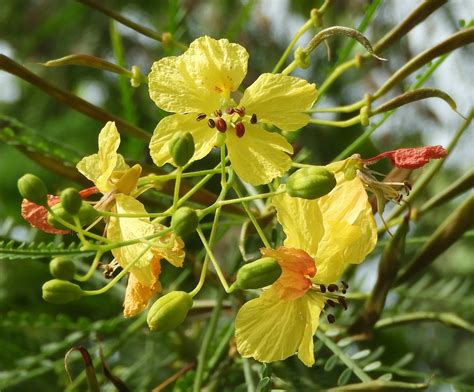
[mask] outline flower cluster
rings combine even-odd
[[[302,79],[284,74],[263,73],[243,91],[239,90],[247,73],[248,53],[241,45],[205,37],[197,38],[181,56],[163,58],[154,63],[148,78],[150,97],[160,109],[174,114],[163,117],[154,130],[149,146],[151,159],[159,168],[169,163],[175,166],[174,170],[150,172],[144,175],[141,164],[129,165],[119,152],[120,134],[114,122],[108,122],[99,133],[98,153],[82,158],[76,169],[95,185],[82,191],[67,189],[59,196],[48,195],[43,184],[33,176],[27,175],[18,182],[23,201],[22,214],[33,226],[53,234],[77,233],[84,249],[96,253],[89,272],[80,276],[69,261],[55,259],[51,269],[54,279],[43,285],[43,297],[49,302],[64,303],[84,296],[102,294],[128,273],[128,281],[124,303],[124,317],[134,316],[147,308],[149,303],[162,288],[159,280],[163,258],[176,267],[184,267],[186,237],[196,232],[202,242],[206,255],[196,288],[189,292],[172,290],[158,299],[149,309],[148,322],[151,330],[167,330],[178,327],[185,319],[204,283],[210,260],[226,292],[245,289],[254,298],[243,304],[236,317],[235,338],[237,349],[241,355],[265,362],[282,360],[295,354],[307,367],[314,364],[313,338],[323,312],[331,324],[336,320],[330,309],[336,306],[347,309],[346,292],[349,285],[340,279],[348,266],[361,263],[374,249],[377,239],[377,229],[368,192],[379,199],[400,201],[400,189],[410,190],[409,183],[380,182],[367,166],[387,156],[395,166],[412,169],[420,167],[430,159],[445,157],[446,151],[440,146],[390,151],[368,159],[355,155],[347,159],[324,166],[298,165],[292,163],[293,148],[284,135],[302,128],[310,121],[310,111],[318,95],[316,86]],[[261,259],[243,265],[230,288],[213,252],[215,233],[222,207],[235,204],[243,206],[262,240]],[[267,198],[266,212],[275,216],[286,237],[283,244],[271,243],[246,202]],[[215,175],[221,175],[221,192],[215,201],[198,209],[187,201],[201,191],[207,179]],[[147,192],[160,191],[169,180],[174,180],[173,199],[169,206],[157,212],[148,212],[145,206]],[[100,265],[111,280],[103,289],[85,290],[70,281],[87,282]],[[193,162],[204,158],[215,148],[219,149],[221,161],[217,168],[184,173]],[[238,184],[240,180],[253,186],[266,185],[269,192],[242,197]],[[199,222],[210,213],[216,218],[208,240]],[[204,176],[184,193],[182,181]],[[232,199],[228,197],[232,188],[239,197]],[[288,171],[303,166],[288,176]]]

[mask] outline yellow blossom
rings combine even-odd
[[[312,366],[314,362],[313,336],[319,324],[319,317],[327,299],[333,295],[325,291],[328,286],[337,283],[348,264],[354,264],[362,262],[375,246],[377,236],[376,226],[366,192],[360,179],[345,180],[339,175],[339,183],[328,195],[316,200],[293,198],[285,194],[274,197],[273,203],[277,211],[277,216],[286,235],[284,246],[275,250],[263,249],[262,253],[276,259],[282,268],[282,274],[278,280],[258,297],[246,303],[240,310],[236,319],[236,338],[238,351],[245,357],[252,357],[262,362],[271,362],[285,359],[297,352],[300,360],[307,366]],[[314,264],[312,269],[308,260]]]
[[[238,89],[247,72],[248,54],[244,48],[225,39],[217,40],[206,36],[196,39],[185,53],[177,57],[166,57],[154,63],[149,78],[149,89],[151,98],[161,109],[175,113],[161,120],[154,132],[150,145],[151,156],[157,165],[161,166],[172,161],[167,145],[176,131],[191,132],[196,146],[192,160],[198,160],[206,156],[218,141],[219,134],[225,135],[225,141],[231,162],[237,174],[244,180],[255,185],[267,183],[286,172],[292,163],[289,156],[293,151],[291,146],[284,137],[277,133],[265,130],[263,124],[271,124],[285,131],[294,131],[306,125],[310,118],[306,112],[313,104],[317,96],[316,86],[296,77],[279,74],[262,74],[245,92],[237,105]]]
[[[77,165],[78,170],[95,184],[104,197],[101,201],[97,203],[96,208],[104,208],[118,214],[133,214],[146,215],[145,206],[130,195],[136,188],[141,172],[141,166],[137,164],[130,168],[126,163],[123,156],[117,153],[120,143],[120,135],[114,122],[108,122],[100,132],[98,143],[98,153],[83,158]],[[152,296],[161,289],[158,279],[161,269],[160,260],[164,258],[177,267],[181,267],[184,260],[184,245],[179,236],[173,239],[171,233],[153,241],[153,246],[140,242],[111,250],[113,255],[122,268],[138,259],[130,270],[129,279],[124,302],[124,313],[126,317],[132,316],[144,310]],[[155,234],[164,229],[162,225],[151,223],[149,218],[111,217],[107,224],[106,237],[115,242],[138,240],[146,236]]]

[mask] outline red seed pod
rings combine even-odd
[[[237,137],[242,138],[245,133],[245,127],[243,123],[241,122],[239,122],[235,124],[235,129]]]
[[[217,130],[223,133],[227,130],[227,125],[225,121],[225,120],[220,117],[218,118],[217,118],[215,122],[215,127],[216,125]]]
[[[361,161],[365,164],[369,165],[374,163],[383,158],[389,158],[394,166],[399,168],[414,169],[421,167],[427,163],[432,159],[438,159],[446,157],[448,153],[442,146],[439,145],[435,146],[429,146],[410,148],[405,148],[384,152],[374,157]]]

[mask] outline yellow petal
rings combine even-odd
[[[246,74],[247,70],[248,54],[244,48],[237,44],[232,44],[226,39],[216,40],[206,36],[195,40],[183,55],[176,57],[166,57],[154,63],[149,78],[149,90],[151,99],[161,108],[167,111],[183,114],[191,112],[196,113],[203,112],[209,114],[220,108],[222,103],[230,97],[230,92],[235,91],[239,86]]]
[[[277,218],[281,225],[286,236],[284,243],[285,247],[292,248],[301,249],[307,252],[311,257],[315,258],[318,250],[318,245],[324,234],[323,220],[320,208],[317,200],[309,200],[298,198],[293,198],[286,194],[281,194],[273,198],[272,203],[275,207],[277,211]],[[319,271],[315,273],[318,275]]]
[[[220,105],[220,94],[217,92],[210,92],[197,80],[190,73],[190,69],[195,67],[186,55],[186,53],[178,57],[166,57],[156,62],[152,65],[152,69],[148,77],[149,83],[149,93],[151,98],[157,106],[166,111],[183,114],[190,112],[193,113],[210,113],[217,109]]]
[[[348,263],[361,263],[375,247],[377,239],[377,230],[371,207],[368,201],[368,196],[360,179],[356,178],[350,181],[346,181],[336,187],[327,195],[318,200],[323,217],[324,227],[324,235],[321,241],[316,258],[317,272],[315,280],[322,283],[333,283],[339,279]]]
[[[116,190],[120,193],[129,194],[135,189],[142,170],[142,168],[139,164],[135,164],[132,168],[127,169],[123,171],[114,171],[111,177],[115,177],[116,182],[114,183]]]
[[[226,135],[226,144],[228,148],[229,156],[233,167],[238,176],[243,180],[253,185],[265,184],[285,173],[291,165],[291,159],[287,154],[293,153],[292,147],[283,136],[276,133],[264,131],[259,125],[253,125],[246,122],[244,136],[239,138],[232,129],[227,130]]]
[[[247,72],[248,56],[246,49],[239,45],[234,43],[230,43],[227,39],[216,40],[207,36],[199,38],[192,42],[189,49],[185,55],[189,62],[189,70],[190,74],[200,86],[206,89],[210,92],[215,92],[222,93],[222,96],[228,97],[230,92],[237,90],[245,76]]]
[[[124,300],[124,312],[123,310],[124,317],[132,317],[144,310],[147,306],[149,301],[155,293],[161,290],[161,286],[158,280],[161,270],[159,259],[155,258],[152,262],[151,268],[154,281],[151,286],[146,286],[140,283],[133,273],[129,274],[129,277]]]
[[[316,293],[308,292],[300,301],[306,301],[307,314],[308,314],[302,339],[298,349],[298,358],[307,366],[309,367],[315,364],[314,355],[314,348],[313,337],[319,324],[320,313],[324,307],[324,299]]]
[[[235,322],[235,333],[237,349],[243,357],[251,357],[261,362],[271,362],[285,359],[296,353],[304,333],[306,322],[306,310],[301,304],[301,300],[287,301],[281,300],[270,289],[262,294],[259,298],[254,299],[244,304],[237,314]]]
[[[255,113],[259,121],[272,124],[283,130],[292,131],[296,130],[306,125],[311,117],[305,112],[311,108],[317,96],[317,91],[315,85],[296,77],[279,74],[271,74],[267,73],[261,75],[245,92],[240,104],[246,108],[246,113],[251,115]]]
[[[151,286],[153,282],[153,276],[151,268],[151,262],[154,256],[148,245],[142,243],[138,243],[114,249],[113,248],[112,253],[123,269],[138,258],[140,258],[129,271],[133,273],[140,283],[146,286]],[[124,241],[138,239],[150,235],[154,233],[154,226],[149,222],[149,218],[123,218],[111,217],[107,227],[107,238],[113,241]],[[118,193],[115,198],[116,204],[115,209],[118,214],[146,214],[145,206],[131,196]]]
[[[211,150],[215,144],[218,131],[207,126],[206,120],[201,121],[197,121],[195,114],[182,115],[178,114],[165,117],[160,121],[155,130],[151,139],[150,146],[150,154],[155,164],[161,166],[169,162],[173,162],[169,152],[168,143],[177,131],[190,132],[194,138],[195,146],[195,152],[192,158],[192,161],[198,160],[206,156]]]
[[[113,185],[109,183],[109,178],[114,170],[121,170],[124,166],[128,167],[125,163],[122,156],[116,153],[120,144],[120,135],[116,127],[114,122],[108,122],[100,132],[98,140],[98,153],[84,158],[76,166],[81,173],[93,182],[102,193],[108,192],[114,189]]]
[[[271,362],[285,359],[301,350],[300,359],[309,367],[315,362],[312,353],[312,337],[318,324],[319,313],[324,305],[324,301],[316,295],[306,295],[298,299],[289,301],[280,300],[273,290],[269,289],[258,298],[247,302],[238,312],[235,323],[236,329],[235,333],[237,349],[243,357],[251,357],[261,362]]]
[[[163,258],[169,262],[176,267],[182,267],[185,258],[184,243],[180,236],[173,236],[173,233],[168,233],[156,240],[157,246],[152,248],[152,250],[156,257]],[[158,223],[153,223],[156,232],[162,231],[166,227]],[[173,241],[171,245],[168,242]]]

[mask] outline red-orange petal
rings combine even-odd
[[[438,145],[436,146],[429,146],[410,148],[405,148],[384,152],[372,158],[361,160],[365,164],[372,164],[385,157],[389,158],[395,167],[409,169],[415,169],[421,167],[427,163],[432,159],[438,159],[446,157],[448,153],[442,146]]]
[[[24,219],[30,223],[30,225],[43,231],[47,233],[56,234],[66,234],[70,232],[66,230],[60,230],[53,227],[48,224],[47,220],[48,210],[43,206],[38,205],[27,200],[23,199],[21,207],[21,213]],[[60,200],[59,196],[48,195],[48,205],[52,206],[58,203]]]
[[[276,259],[282,269],[282,273],[276,282],[272,286],[277,292],[280,298],[286,300],[293,300],[302,297],[310,288],[312,283],[309,277],[313,277],[316,273],[316,267],[314,259],[306,252],[300,249],[281,247],[275,249],[261,248],[262,255]]]

